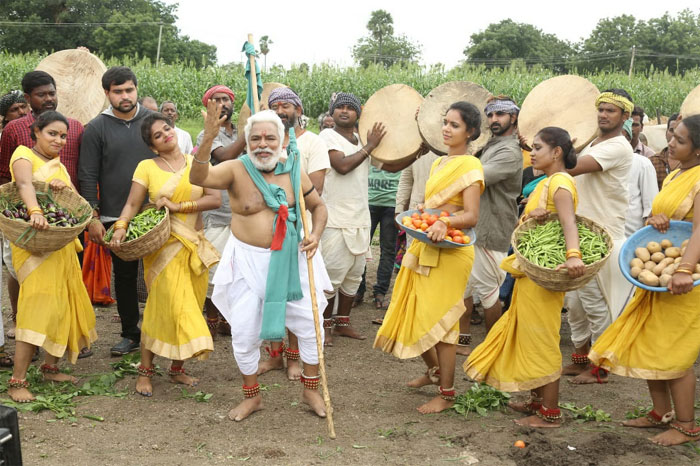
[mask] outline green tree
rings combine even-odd
[[[0,48],[16,54],[34,51],[45,53],[83,45],[105,57],[139,56],[155,60],[158,40],[159,24],[163,24],[163,35],[161,45],[161,60],[166,63],[190,59],[198,66],[215,64],[216,47],[180,35],[175,25],[177,5],[167,5],[157,0],[1,0],[0,5],[0,21],[9,21],[16,24],[0,25]],[[99,27],[91,23],[110,23]],[[20,24],[30,22],[39,24]]]
[[[353,49],[353,57],[360,66],[365,67],[372,63],[382,63],[386,68],[396,63],[416,63],[421,55],[420,45],[415,44],[404,35],[394,35],[393,19],[390,13],[384,10],[374,10],[367,24],[369,36],[359,39]]]
[[[267,70],[266,65],[266,57],[270,50],[269,47],[274,42],[266,35],[265,35],[260,38],[259,44],[260,46],[260,51],[264,56],[264,68],[265,72]]]
[[[507,67],[513,59],[522,59],[528,64],[541,63],[546,66],[563,70],[567,67],[565,62],[575,54],[575,49],[573,45],[558,38],[554,35],[545,33],[533,25],[514,22],[510,18],[494,24],[490,24],[485,30],[471,35],[469,44],[463,51],[468,63],[483,63],[488,66]]]

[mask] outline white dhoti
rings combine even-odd
[[[505,279],[506,273],[500,266],[501,262],[507,257],[507,253],[488,249],[477,245],[473,248],[475,254],[472,268],[463,298],[473,296],[486,310],[492,307],[498,302],[500,289]]]
[[[219,266],[213,280],[214,286],[212,300],[231,327],[233,353],[242,375],[252,375],[257,373],[260,356],[262,314],[271,250],[257,247],[242,242],[230,233],[229,238],[224,249]],[[299,251],[299,274],[303,296],[300,300],[288,302],[286,308],[286,319],[285,326],[298,337],[300,355],[302,362],[313,365],[318,364],[318,356],[310,293],[306,254]],[[323,291],[331,288],[331,283],[325,270],[321,254],[317,251],[313,259],[316,293],[318,309],[325,309],[327,302]]]
[[[613,249],[608,260],[595,277],[580,289],[567,293],[565,303],[568,313],[568,320],[570,325],[573,345],[577,348],[582,348],[590,339],[593,344],[603,332],[621,313],[630,294],[630,290],[633,285],[625,279],[620,270],[618,263],[618,258],[624,239],[613,240]]]
[[[367,261],[367,254],[369,247],[369,228],[326,228],[322,235],[321,241],[323,249],[323,257],[326,269],[332,285],[325,297],[330,299],[339,291],[346,296],[355,296],[360,286]]]
[[[229,225],[224,225],[220,226],[209,226],[204,229],[204,234],[206,238],[216,249],[221,254],[222,254],[229,238],[231,234],[230,227]],[[213,291],[213,278],[216,272],[219,263],[217,263],[209,269],[209,280],[207,294],[207,298],[211,299]]]

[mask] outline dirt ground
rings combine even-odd
[[[573,386],[564,381],[561,386],[561,402],[574,402],[580,407],[588,404],[612,414],[612,422],[575,422],[566,410],[562,429],[541,431],[515,426],[511,420],[520,416],[513,412],[490,412],[485,418],[472,413],[468,419],[453,412],[424,416],[414,409],[435,395],[435,388],[409,389],[404,383],[426,370],[420,359],[401,361],[371,348],[377,328],[370,320],[382,315],[368,302],[353,311],[353,323],[367,338],[363,342],[336,337],[334,346],[326,351],[326,363],[333,406],[337,440],[328,438],[326,421],[315,417],[300,401],[301,383],[288,381],[281,370],[266,374],[259,380],[266,385],[264,409],[239,424],[229,420],[226,413],[241,399],[241,378],[231,353],[230,337],[218,337],[212,357],[207,361],[186,363],[188,370],[202,381],[196,389],[213,395],[207,403],[183,397],[180,388],[161,376],[154,379],[154,397],[145,398],[133,392],[134,377],[126,377],[117,384],[130,390],[125,399],[96,396],[82,397],[77,406],[77,421],[57,420],[51,411],[20,413],[22,452],[26,465],[145,465],[274,464],[296,465],[317,464],[379,464],[580,465],[667,465],[700,464],[700,455],[687,445],[670,448],[657,447],[646,439],[658,430],[645,431],[620,427],[628,410],[649,404],[645,381],[612,376],[608,385]],[[116,308],[97,308],[96,313],[99,338],[93,348],[95,356],[78,361],[74,375],[111,372],[109,349],[119,338],[120,324],[112,321]],[[460,394],[471,386],[460,368],[465,357],[458,357],[456,387]],[[566,358],[571,353],[568,324],[562,315],[562,351]],[[375,261],[368,264],[370,291],[379,254],[375,251]],[[484,325],[473,326],[475,342],[483,341]],[[3,294],[4,321],[7,329],[9,313],[6,290]],[[528,444],[523,450],[512,446],[519,438]],[[103,423],[86,418],[85,414],[104,417]],[[158,358],[155,362],[166,369],[169,362]],[[15,341],[8,340],[8,348],[12,353]]]

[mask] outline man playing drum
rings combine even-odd
[[[316,276],[315,285],[320,307],[327,305],[322,291],[331,287],[319,254],[314,256],[327,219],[327,211],[308,176],[301,171],[295,155],[280,163],[284,127],[278,116],[272,111],[261,111],[248,119],[245,129],[248,154],[213,167],[209,165],[210,147],[219,130],[221,106],[210,100],[207,106],[204,137],[190,174],[191,183],[204,187],[228,190],[232,213],[231,232],[214,279],[213,301],[231,326],[234,355],[243,377],[244,400],[229,412],[229,418],[239,421],[263,407],[257,376],[262,340],[282,340],[287,326],[297,337],[303,369],[300,377],[304,386],[303,399],[321,418],[326,416],[323,399],[318,391],[318,357],[306,257],[312,257]],[[301,213],[296,200],[301,188],[313,220],[313,231],[302,241]]]
[[[628,206],[627,177],[632,164],[633,149],[622,134],[623,123],[629,118],[633,108],[632,98],[622,88],[603,91],[597,99],[599,136],[579,153],[576,167],[568,172],[576,178],[579,199],[578,214],[602,224],[611,234],[614,244],[611,257],[595,277],[581,288],[568,294],[565,302],[575,351],[572,355],[572,364],[563,368],[562,375],[576,375],[573,383],[601,383],[607,381],[607,373],[597,367],[590,368],[588,354],[590,347],[619,314],[623,308],[629,289],[619,269],[617,256],[625,238],[625,223]]]

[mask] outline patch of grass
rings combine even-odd
[[[208,402],[213,396],[213,394],[200,391],[194,393],[190,393],[186,388],[181,388],[181,394],[183,399],[193,399],[199,402]]]
[[[501,410],[506,407],[511,397],[510,394],[503,392],[485,384],[474,383],[465,393],[458,396],[452,408],[458,413],[468,417],[469,413],[475,412],[481,416],[486,416],[488,411]]]
[[[626,412],[625,417],[627,419],[634,419],[643,417],[647,415],[651,411],[653,407],[648,405],[640,404],[636,406],[631,410]]]
[[[559,406],[573,413],[573,418],[578,422],[586,422],[590,421],[601,422],[611,422],[611,415],[600,409],[594,409],[590,404],[580,408],[573,403],[569,402],[567,403],[560,403]]]

